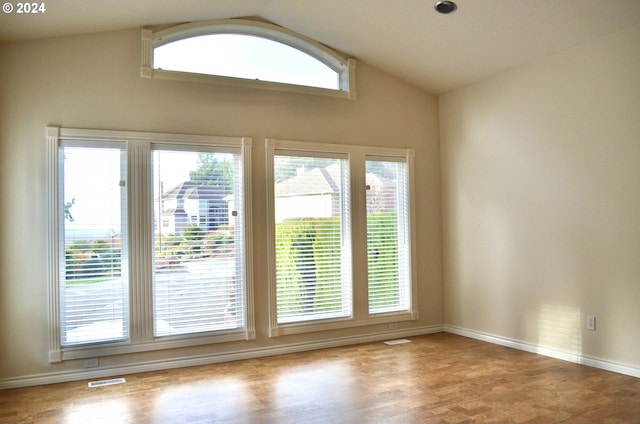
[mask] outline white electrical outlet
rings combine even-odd
[[[88,359],[84,360],[84,368],[94,368],[99,366],[99,362],[98,358],[91,358],[93,359]]]
[[[596,326],[596,317],[591,315],[587,315],[587,329],[590,330],[594,330],[595,332]]]
[[[396,323],[391,323],[388,325],[388,329],[391,330],[397,330],[398,328],[398,324]]]

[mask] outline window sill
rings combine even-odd
[[[158,69],[148,71],[152,79],[162,79],[211,84],[224,86],[257,89],[261,89],[323,96],[353,100],[357,99],[355,91],[335,90],[323,88],[282,83],[258,80],[251,80],[239,78],[221,76],[200,74],[195,74],[183,72]]]
[[[226,333],[196,337],[167,337],[159,338],[153,341],[133,343],[116,343],[62,348],[60,351],[49,351],[49,362],[52,363],[68,360],[81,359],[144,352],[195,346],[234,341],[252,340],[256,338],[255,330],[250,331],[240,330],[242,331],[235,330]]]
[[[418,319],[418,313],[406,312],[392,313],[378,315],[363,319],[345,319],[316,322],[309,322],[285,324],[276,325],[270,328],[270,338],[286,335],[341,329],[359,327],[380,324],[385,324],[406,321],[413,321]]]

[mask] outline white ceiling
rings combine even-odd
[[[640,24],[640,0],[457,0],[458,11],[451,15],[439,15],[434,10],[435,0],[82,0],[42,0],[47,10],[41,14],[22,15],[0,12],[0,41],[16,41],[210,19],[241,17],[259,17],[305,35],[410,83],[437,94],[471,83],[493,74],[581,44],[631,25]]]

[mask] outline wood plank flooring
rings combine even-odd
[[[264,358],[124,376],[126,384],[89,389],[85,381],[0,391],[0,423],[369,423],[640,423],[640,379],[604,371],[444,333],[410,338],[412,343],[389,346],[380,342]]]

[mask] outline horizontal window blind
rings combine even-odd
[[[176,146],[176,150],[163,146],[153,151],[152,160],[154,179],[154,207],[153,290],[154,336],[168,336],[243,328],[244,324],[244,289],[245,271],[242,195],[242,173],[240,152],[233,153],[226,149],[220,152],[199,150],[195,147]]]
[[[275,241],[277,322],[282,323],[299,322],[352,316],[352,297],[348,194],[348,160],[334,157],[314,157],[308,152],[303,155],[274,155],[274,176]]]
[[[373,160],[366,162],[367,206],[367,237],[368,273],[369,313],[374,314],[409,310],[410,304],[409,245],[407,175],[406,163],[394,161]]]
[[[111,147],[82,147],[76,143],[72,145],[61,145],[59,151],[59,165],[61,169],[60,192],[60,264],[59,268],[61,341],[62,346],[122,340],[128,339],[128,275],[127,250],[126,145],[112,142]]]

